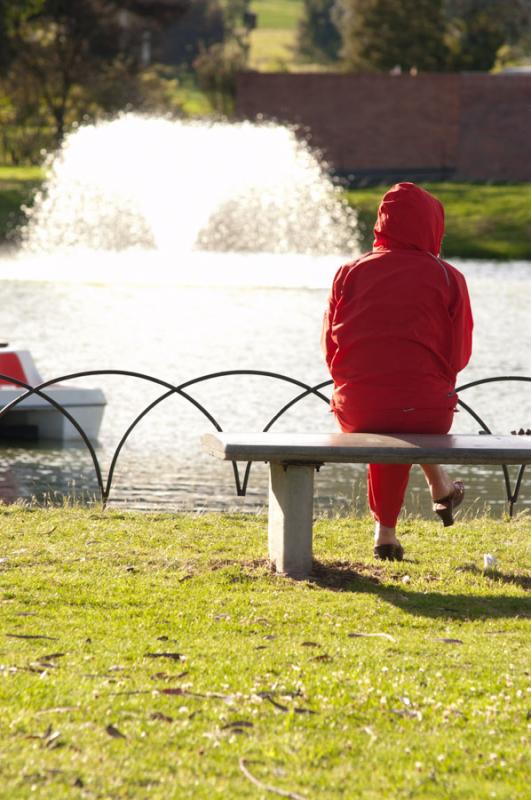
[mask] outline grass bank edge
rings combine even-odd
[[[446,232],[443,242],[443,256],[450,257],[502,260],[531,260],[531,183],[497,184],[454,182],[421,183],[420,184],[441,200],[445,208]],[[383,185],[344,191],[348,203],[358,211],[363,250],[370,250],[372,245],[372,232],[379,201],[390,185]]]
[[[482,184],[445,182],[439,183],[421,184],[444,203],[446,214],[446,233],[443,244],[443,256],[450,257],[502,260],[531,260],[531,183],[511,184]],[[16,167],[0,166],[0,242],[6,242],[24,218],[22,207],[31,204],[33,196],[45,180],[45,171],[38,167]],[[344,200],[357,210],[362,238],[362,250],[369,250],[372,245],[372,230],[379,201],[389,186],[384,185],[343,191]]]

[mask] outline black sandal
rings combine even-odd
[[[404,549],[400,543],[396,544],[392,543],[390,544],[374,545],[374,557],[381,560],[398,561],[403,561]]]
[[[453,511],[462,503],[465,493],[464,482],[458,481],[453,482],[454,490],[452,494],[433,503],[433,511],[439,516],[443,522],[444,528],[454,524],[454,520]]]

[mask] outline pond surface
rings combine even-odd
[[[320,325],[330,282],[342,258],[195,252],[174,260],[151,251],[134,250],[120,253],[90,253],[49,257],[0,256],[3,308],[0,335],[16,347],[30,349],[45,379],[83,370],[118,369],[142,372],[175,384],[216,371],[243,369],[279,372],[313,385],[329,378],[319,350]],[[119,458],[111,494],[111,504],[132,508],[260,510],[267,500],[267,468],[253,465],[247,498],[236,498],[231,466],[200,453],[199,434],[212,429],[208,420],[182,398],[170,397],[149,414],[132,434]],[[474,355],[468,368],[460,375],[459,384],[490,376],[531,376],[531,327],[530,323],[531,263],[454,262],[467,276],[476,321]],[[66,494],[87,501],[98,493],[89,453],[82,446],[0,448],[0,495],[7,501],[18,498],[57,499]],[[292,386],[255,375],[215,379],[193,387],[189,394],[205,405],[225,430],[260,430],[281,406],[299,392]],[[82,385],[101,386],[108,399],[97,453],[105,472],[121,436],[139,412],[162,392],[161,388],[134,378],[104,376],[79,380]],[[531,427],[531,383],[491,384],[463,392],[462,399],[474,408],[496,433]],[[328,465],[316,478],[317,508],[333,514],[365,509],[365,467]],[[499,468],[458,468],[467,483],[467,514],[481,513],[487,506],[500,514],[504,509],[504,488]],[[274,425],[276,430],[329,432],[336,427],[325,403],[314,397],[305,399]],[[419,468],[413,468],[405,513],[430,513],[429,499]],[[479,425],[464,412],[457,414],[453,432],[477,432]],[[531,490],[524,484],[519,509],[531,507]]]

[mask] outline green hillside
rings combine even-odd
[[[251,42],[250,65],[252,69],[267,70],[274,70],[291,68],[296,60],[295,52],[298,22],[302,14],[303,8],[303,0],[252,0],[251,9],[257,16],[257,28],[251,33]]]

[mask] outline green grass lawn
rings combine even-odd
[[[264,71],[289,69],[296,65],[296,46],[298,23],[303,11],[303,0],[253,0],[251,10],[257,14],[257,28],[251,33],[250,40],[251,46],[249,64],[250,68]]]
[[[257,20],[257,27],[269,29],[286,29],[295,30],[303,13],[304,5],[303,0],[252,0],[250,10],[258,15]]]
[[[531,184],[485,185],[448,182],[422,185],[439,198],[445,207],[446,215],[446,233],[443,243],[443,254],[448,257],[531,259]],[[345,192],[347,201],[358,210],[363,239],[363,249],[370,249],[372,245],[372,232],[379,201],[389,186],[378,186]]]
[[[529,562],[530,521],[523,516],[511,522],[477,519],[446,529],[409,517],[401,523],[407,560],[399,564],[375,563],[372,558],[368,519],[317,520],[315,528],[316,571],[311,579],[298,582],[271,574],[265,561],[266,519],[262,516],[135,514],[76,509],[36,510],[3,506],[0,527],[0,798],[75,798],[263,798],[274,796],[252,782],[251,778],[299,798],[402,800],[406,798],[522,798],[529,796],[526,733],[529,723],[529,577],[524,568]],[[482,567],[485,552],[497,555],[500,571],[485,574]]]

